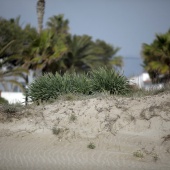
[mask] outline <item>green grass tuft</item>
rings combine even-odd
[[[78,119],[77,118],[75,114],[71,114],[70,118],[69,119],[70,122],[74,122]]]
[[[90,142],[87,146],[87,148],[91,149],[95,149],[95,147],[96,147],[94,143]]]
[[[61,133],[61,129],[59,128],[54,127],[53,126],[52,131],[54,135],[59,135]]]
[[[144,158],[144,156],[142,152],[140,151],[142,150],[138,150],[132,154],[134,155],[132,156],[139,158]]]
[[[2,97],[0,97],[0,104],[8,104],[8,101]]]
[[[130,90],[129,88],[128,81],[125,76],[121,75],[117,72],[114,71],[116,70],[104,68],[99,68],[98,70],[94,70],[91,72],[92,86],[93,91],[102,92],[106,91],[110,93],[111,94],[122,95],[126,95],[129,91]]]
[[[44,75],[37,79],[29,86],[28,91],[28,97],[34,101],[48,101],[51,99],[56,99],[60,96],[68,94],[77,94],[90,95],[95,93],[108,92],[111,94],[115,94],[119,95],[122,94],[124,95],[128,93],[130,88],[129,88],[127,79],[123,76],[118,73],[116,73],[113,69],[101,68],[100,69],[89,72],[91,73],[85,74],[81,74],[71,73],[73,74],[65,73],[62,77],[61,75],[57,73],[54,75],[50,73]]]

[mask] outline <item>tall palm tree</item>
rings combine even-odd
[[[39,35],[33,42],[26,52],[25,55],[27,57],[24,57],[25,60],[23,66],[26,68],[41,71],[37,73],[40,74],[41,74],[45,72],[56,72],[55,68],[52,68],[51,65],[52,65],[58,61],[68,50],[68,48],[61,38],[57,36],[50,30],[43,30]]]
[[[45,0],[38,0],[37,3],[37,7],[36,5],[37,10],[38,24],[38,32],[40,33],[42,31],[43,25],[43,20],[45,8]]]
[[[6,59],[5,59],[2,57],[4,52],[12,45],[13,45],[15,41],[14,40],[10,42],[5,46],[1,49],[0,50],[0,84],[1,82],[4,86],[5,88],[5,84],[9,82],[9,83],[14,84],[18,86],[23,90],[24,90],[24,88],[22,84],[17,81],[17,77],[21,77],[22,78],[28,73],[27,69],[19,67],[16,67],[8,69],[5,67],[4,67],[8,60],[10,60],[10,58]]]
[[[142,54],[143,60],[144,58],[143,64],[144,62],[143,67],[144,67],[146,71],[148,71],[154,83],[155,82],[159,81],[159,79],[160,75],[165,77],[170,78],[170,30],[168,33],[156,35],[156,37],[154,41],[150,44],[143,44]]]
[[[51,16],[47,22],[47,27],[51,29],[58,34],[68,34],[69,28],[69,21],[68,19],[64,19],[64,15],[63,14],[57,15],[56,15],[52,17]]]
[[[122,56],[118,56],[116,55],[117,53],[120,49],[119,47],[115,47],[109,44],[102,40],[96,40],[95,45],[96,43],[96,46],[100,47],[103,51],[100,56],[102,58],[103,62],[106,67],[111,68],[113,67],[114,69],[121,68],[122,68],[123,64]]]
[[[91,69],[93,69],[104,66],[111,68],[114,66],[121,67],[122,65],[122,59],[119,57],[113,57],[119,49],[118,48],[114,48],[103,41],[92,42],[92,37],[91,37],[87,35],[79,36],[75,35],[69,37],[68,42],[69,50],[67,54],[59,61],[58,66],[62,66],[58,68],[60,69],[58,70],[73,72],[71,71],[81,72],[88,71]]]
[[[24,34],[23,33],[22,28],[19,23],[20,17],[16,17],[18,18],[12,18],[8,20],[1,18],[0,19],[0,49],[3,49],[3,47],[7,46],[5,45],[12,41],[15,40],[15,43],[5,50],[5,53],[3,53],[4,57],[8,57],[13,54],[17,52],[22,48],[22,44],[24,40],[23,37]]]
[[[96,55],[96,53],[100,53],[101,51],[102,50],[96,47],[95,47],[90,36],[86,35],[81,36],[73,35],[75,36],[71,36],[68,43],[69,45],[69,51],[65,57],[64,62],[67,67],[68,70],[71,71],[76,71],[78,72],[83,71],[87,71],[92,68],[100,64],[99,59]]]

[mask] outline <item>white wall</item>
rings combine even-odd
[[[8,100],[9,103],[18,103],[16,102],[23,103],[24,105],[25,101],[25,95],[24,97],[23,93],[17,92],[1,92],[1,97],[6,98],[4,99]]]

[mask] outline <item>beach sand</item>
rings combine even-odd
[[[0,120],[0,170],[139,170],[170,170],[170,92],[151,96],[136,98],[132,97],[102,96],[89,99],[67,101],[59,100],[50,104],[42,104],[38,106],[32,105],[21,111],[20,115],[26,115],[19,118],[12,118],[11,121],[3,121],[3,117],[4,113],[1,113]],[[88,144],[92,144],[96,147],[93,149],[88,148]]]

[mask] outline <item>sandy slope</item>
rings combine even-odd
[[[0,170],[51,170],[55,169],[60,170],[113,170],[135,170],[139,169],[150,170],[170,170],[170,93],[159,94],[159,95],[140,98],[132,98],[110,97],[106,96],[78,101],[58,101],[49,105],[31,106],[23,112],[28,116],[19,120],[14,118],[12,122],[0,123]],[[95,149],[90,149],[86,146],[92,141],[96,147]]]

